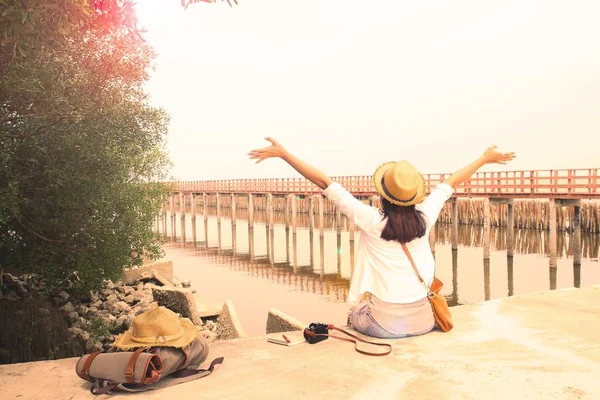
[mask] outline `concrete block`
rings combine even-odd
[[[159,262],[147,264],[141,267],[125,270],[123,276],[123,281],[125,285],[131,284],[138,280],[142,277],[142,274],[146,272],[151,274],[155,271],[161,275],[165,278],[170,282],[173,282],[173,261],[167,261],[165,262]]]
[[[287,315],[281,311],[276,309],[269,310],[266,326],[266,334],[284,332],[304,330],[308,325],[292,317]]]
[[[220,313],[217,324],[216,333],[219,340],[225,340],[239,338],[246,336],[231,301],[227,299]]]
[[[199,314],[197,310],[196,303],[192,291],[188,289],[183,289],[171,287],[158,287],[154,286],[152,290],[154,300],[161,306],[163,306],[181,315],[182,317],[190,319],[194,325],[203,325]]]

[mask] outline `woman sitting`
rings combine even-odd
[[[348,302],[358,304],[350,309],[347,322],[356,330],[369,336],[381,338],[393,338],[425,334],[432,330],[435,324],[431,306],[427,298],[427,290],[416,274],[407,255],[401,245],[406,245],[423,280],[430,286],[434,276],[435,263],[428,241],[429,232],[434,227],[441,209],[453,193],[453,189],[470,178],[482,165],[494,163],[504,164],[515,157],[514,153],[499,153],[494,145],[487,149],[483,155],[436,186],[426,198],[426,185],[423,177],[408,161],[388,162],[378,167],[373,176],[376,191],[381,197],[382,209],[374,208],[361,202],[339,184],[334,182],[322,172],[308,165],[291,154],[280,144],[272,138],[266,138],[273,144],[269,147],[251,151],[249,155],[258,163],[268,158],[281,158],[307,179],[322,189],[326,197],[334,203],[346,217],[354,222],[361,232],[356,255],[356,260],[349,291]]]

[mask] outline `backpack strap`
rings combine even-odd
[[[127,382],[128,383],[135,383],[135,365],[141,353],[145,351],[145,349],[144,348],[140,348],[135,351],[131,357],[129,362],[125,370],[125,374]]]
[[[81,374],[81,378],[85,380],[89,380],[89,372],[92,362],[97,355],[103,353],[100,351],[96,351],[98,352],[91,353],[87,358],[82,368]]]

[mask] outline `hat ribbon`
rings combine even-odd
[[[385,194],[393,200],[399,202],[407,203],[410,202],[416,198],[418,191],[415,191],[414,195],[408,199],[407,200],[403,200],[399,199],[390,192],[387,188],[385,184],[385,173],[381,180],[381,185],[383,190]]]

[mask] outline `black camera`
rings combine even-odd
[[[311,323],[308,328],[305,328],[304,333],[304,337],[309,344],[314,344],[327,339],[328,337],[328,330],[329,325],[320,323]]]

